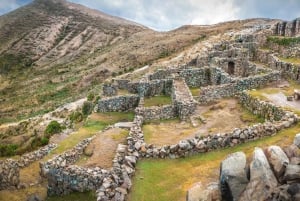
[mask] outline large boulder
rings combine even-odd
[[[226,159],[222,161],[220,169],[220,185],[221,189],[222,199],[226,201],[238,200],[239,197],[244,190],[248,183],[246,167],[246,157],[244,153],[242,152],[235,152],[237,153],[230,154]]]
[[[202,182],[199,182],[195,184],[187,191],[187,195],[186,200],[189,201],[221,201],[221,196],[219,191],[219,187],[217,183],[211,183],[206,186],[204,186],[200,183]]]
[[[291,182],[295,182],[299,183],[300,181],[300,165],[296,165],[290,164],[287,166],[283,179],[285,179],[283,180],[289,183]]]
[[[296,135],[294,139],[294,145],[296,145],[299,149],[300,147],[300,133],[296,134]]]
[[[278,146],[270,146],[266,151],[266,155],[269,162],[274,172],[276,177],[280,180],[283,175],[287,165],[289,164],[289,160],[288,158],[282,149]]]
[[[250,181],[247,186],[245,191],[242,194],[239,200],[242,201],[265,200],[267,200],[270,196],[271,193],[277,185],[278,184],[276,178],[273,173],[266,157],[262,149],[256,147],[254,151],[253,158],[253,159],[250,165]]]

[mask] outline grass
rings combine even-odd
[[[189,89],[193,97],[194,96],[199,96],[200,92],[200,88],[194,87],[190,87]]]
[[[296,64],[300,64],[300,58],[294,57],[283,58],[285,57],[279,57],[280,60],[288,63]]]
[[[300,37],[282,37],[272,36],[268,36],[267,38],[267,42],[271,42],[277,44],[281,46],[288,46],[296,44],[299,44],[300,42]]]
[[[145,98],[144,103],[145,107],[157,106],[166,105],[172,104],[172,101],[170,96],[160,95],[161,96],[156,96],[148,98]]]
[[[133,180],[133,186],[129,201],[180,201],[185,200],[186,191],[192,186],[192,184],[200,181],[204,184],[213,181],[217,181],[219,173],[219,166],[221,161],[226,158],[227,155],[238,151],[243,151],[249,157],[250,157],[255,147],[259,147],[263,148],[272,145],[276,144],[281,146],[285,146],[291,144],[294,138],[295,134],[300,132],[300,124],[293,127],[280,132],[276,135],[271,137],[265,137],[259,140],[253,141],[233,147],[202,154],[199,154],[191,157],[171,160],[172,159],[159,160],[151,159],[140,161],[137,165],[137,172]]]
[[[96,200],[96,193],[94,191],[90,191],[88,192],[75,192],[71,194],[62,196],[52,196],[47,198],[46,201],[81,201],[85,200],[87,201]]]
[[[97,132],[103,129],[107,126],[116,123],[120,121],[132,121],[135,115],[131,112],[125,113],[113,112],[109,112],[111,113],[94,113],[91,115],[89,117],[82,127],[79,128],[78,131],[72,134],[62,141],[56,149],[51,152],[57,154],[72,148],[73,147],[78,143],[84,139],[92,136]]]
[[[264,97],[264,94],[272,94],[279,93],[280,91],[280,89],[274,88],[264,88],[262,89],[251,90],[247,92],[251,95],[251,96],[259,99],[264,101],[268,101],[268,99],[265,95]]]

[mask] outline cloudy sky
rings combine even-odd
[[[300,16],[300,0],[68,0],[70,1],[88,6],[88,7],[100,10],[106,13],[128,19],[139,23],[157,30],[170,30],[186,24],[212,24],[225,21],[239,19],[262,17],[269,18],[274,18],[287,20],[291,20]],[[4,14],[21,6],[29,3],[33,0],[0,0],[0,15]]]

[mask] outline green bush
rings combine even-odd
[[[49,138],[45,137],[44,136],[41,140],[41,145],[43,146],[48,144],[49,142]]]
[[[51,135],[57,133],[61,132],[62,131],[62,127],[58,122],[54,120],[55,121],[51,121],[46,128],[45,133],[45,134],[50,135],[50,136],[46,136],[46,137],[50,137]]]
[[[89,93],[87,97],[88,102],[89,101],[93,101],[95,97],[94,93]]]
[[[100,96],[97,96],[94,102],[94,104],[97,104],[98,102],[101,98]]]
[[[71,122],[79,122],[83,121],[83,114],[81,112],[77,111],[76,111],[72,113],[69,118],[70,118]]]
[[[272,42],[282,46],[288,46],[296,44],[299,44],[300,42],[300,37],[278,37],[270,36],[268,37],[267,38],[267,42]]]
[[[18,145],[14,144],[0,144],[0,156],[12,156],[16,154],[16,150],[18,149]]]
[[[93,109],[93,103],[89,101],[85,101],[83,105],[82,110],[83,115],[87,116],[88,115],[92,113]]]

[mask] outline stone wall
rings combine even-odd
[[[0,161],[0,190],[3,190],[9,188],[16,188],[19,184],[19,169],[20,169],[17,161],[11,159],[8,159]]]
[[[280,71],[282,75],[292,79],[295,80],[300,80],[300,67],[299,63],[298,65],[281,61],[278,57],[273,54],[263,50],[259,50],[257,51],[257,55],[256,57],[257,61],[261,62],[265,64],[269,67],[274,70]]]
[[[6,160],[0,160],[0,190],[2,190],[11,187],[17,187],[19,184],[19,173],[20,169],[29,165],[35,161],[41,159],[46,155],[52,150],[56,148],[58,146],[55,144],[50,144],[37,150],[23,155],[17,160],[8,159]]]
[[[185,79],[186,84],[190,87],[201,87],[210,85],[214,84],[215,85],[227,83],[231,82],[232,78],[225,72],[219,68],[209,67],[205,67],[203,68],[190,68],[182,70],[179,75]]]
[[[258,75],[250,77],[238,79],[235,80],[235,82],[227,84],[216,86],[210,86],[201,88],[200,95],[201,96],[197,97],[197,101],[201,103],[207,103],[220,98],[229,97],[233,96],[240,92],[244,90],[257,88],[265,85],[270,82],[279,80],[280,78],[280,73],[275,71],[270,73],[262,75]]]
[[[178,117],[182,120],[186,120],[189,116],[193,114],[196,108],[196,101],[194,100],[192,95],[184,79],[177,77],[179,78],[175,78],[173,82],[172,95],[172,102],[175,107],[176,108]]]
[[[165,119],[169,119],[176,118],[177,116],[177,112],[176,107],[175,107],[172,105],[163,105],[165,106],[157,107],[159,106],[145,107],[139,107],[135,109],[136,114],[143,116],[144,120],[154,120]]]
[[[286,113],[282,108],[272,103],[261,101],[258,99],[253,97],[246,92],[243,92],[239,94],[239,96],[240,102],[243,106],[254,114],[262,117],[265,119],[267,119],[273,121],[273,120],[278,121],[282,119]]]
[[[105,96],[113,96],[117,95],[117,86],[114,85],[110,83],[104,83],[102,89],[104,97]]]
[[[132,110],[136,107],[137,107],[139,100],[139,96],[137,95],[125,95],[123,96],[117,96],[109,98],[104,98],[98,101],[98,106],[97,111],[100,112],[112,112],[119,111],[117,112]]]

